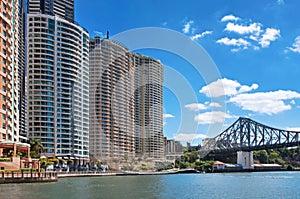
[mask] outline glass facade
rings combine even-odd
[[[38,14],[38,13],[50,15],[55,15],[65,19],[71,22],[75,21],[74,20],[74,0],[28,0],[28,12],[34,14],[32,13]]]
[[[88,53],[89,45],[88,34],[83,28],[57,16],[30,13],[27,16],[27,32],[28,38],[27,45],[28,87],[28,129],[29,137],[40,138],[44,146],[44,150],[45,155],[50,156],[79,157],[78,158],[88,159],[89,155],[89,83]]]

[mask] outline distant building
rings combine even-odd
[[[214,172],[231,172],[242,171],[243,169],[242,165],[238,164],[234,164],[224,163],[219,161],[215,161],[213,166]]]
[[[124,156],[135,157],[135,141],[134,118],[134,67],[130,61],[130,53],[128,49],[118,43],[108,39],[101,39],[100,37],[96,37],[90,40],[90,59],[89,63],[90,97],[90,154],[97,159],[102,161],[123,158]]]
[[[172,139],[170,140],[165,137],[164,141],[165,155],[166,159],[171,160],[179,159],[182,156],[183,152],[183,148],[182,144],[178,141],[172,140]]]
[[[187,142],[187,148],[190,148],[191,147],[191,143],[189,142]]]
[[[179,142],[181,141],[177,141],[170,139],[172,140],[166,139],[165,140],[165,153],[166,155],[171,154],[175,154],[184,152],[183,151],[183,147],[181,143]]]
[[[163,137],[162,126],[163,121],[162,114],[162,91],[163,67],[160,62],[152,58],[130,52],[128,49],[119,43],[105,38],[96,37],[90,40],[90,144],[90,154],[100,160],[110,160],[130,157],[163,158],[164,154],[163,147]]]
[[[162,95],[163,89],[163,66],[160,61],[154,59],[149,57],[138,54],[132,54],[132,59],[135,70],[134,78],[135,82],[134,103],[135,122],[136,142],[135,147],[136,151],[136,155],[139,156],[158,159],[159,158],[164,158],[164,151],[163,128],[163,93]]]
[[[225,168],[225,163],[224,163],[220,161],[215,161],[213,166],[214,170],[224,170]]]
[[[28,0],[28,12],[34,14],[43,14],[50,15],[54,16],[54,15],[72,22],[74,21],[74,0]]]
[[[256,170],[271,171],[280,170],[282,169],[282,165],[276,164],[253,164],[254,169]]]

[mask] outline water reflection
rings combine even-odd
[[[179,198],[273,198],[299,198],[300,192],[299,186],[300,182],[300,172],[279,172],[267,173],[238,173],[216,174],[198,174],[176,175],[152,176],[135,176],[97,177],[69,178],[61,179],[56,183],[26,184],[12,184],[0,185],[0,199],[51,199],[63,199],[67,198],[74,199],[123,198],[133,199],[138,198],[160,199]]]

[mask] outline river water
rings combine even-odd
[[[136,176],[91,177],[69,178],[59,179],[57,183],[25,184],[10,184],[0,185],[0,199],[89,199],[112,198],[121,199],[126,198],[130,199],[141,198],[147,198],[151,199],[160,198],[164,199],[191,198],[224,199],[231,198],[229,199],[240,198],[245,199],[250,198],[269,199],[295,199],[300,198],[300,172],[257,172],[255,173],[234,173],[212,174],[188,174],[166,175]]]

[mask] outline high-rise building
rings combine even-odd
[[[133,59],[133,63],[135,67],[135,73],[134,77],[135,81],[134,109],[135,115],[135,127],[136,141],[135,145],[136,151],[136,155],[151,158],[164,158],[164,148],[163,125],[163,106],[162,102],[163,82],[163,66],[160,61],[154,59],[149,57],[138,54],[132,54]]]
[[[18,57],[19,57],[18,61],[19,89],[19,107],[18,105],[19,111],[19,129],[20,141],[25,142],[26,142],[27,138],[27,109],[26,111],[27,106],[26,89],[26,76],[25,71],[26,73],[25,64],[25,19],[24,6],[24,2],[23,0],[19,0],[18,11],[19,22],[18,27],[19,36],[17,37],[19,38],[18,43],[19,48],[18,49]]]
[[[141,156],[152,158],[163,158],[164,154],[164,145],[162,127],[163,127],[162,108],[162,93],[163,67],[160,62],[152,58],[137,54],[131,53],[127,48],[116,42],[108,39],[101,39],[98,36],[90,41],[90,145],[90,154],[97,159],[103,160],[117,158]]]
[[[1,67],[0,74],[1,78],[0,83],[0,110],[1,114],[0,121],[0,140],[6,140],[14,142],[19,142],[19,112],[18,108],[19,100],[19,80],[18,67],[19,39],[19,31],[18,27],[19,21],[18,8],[19,2],[10,0],[1,0],[0,7],[0,13],[1,11],[0,20],[0,31],[1,29],[0,38],[0,47]]]
[[[111,160],[115,158],[121,159],[126,155],[129,157],[135,157],[134,116],[133,110],[134,102],[134,67],[130,62],[130,53],[128,49],[118,43],[108,39],[101,39],[97,37],[90,41],[90,65],[89,63],[90,76],[90,152],[96,159],[105,160]]]
[[[87,31],[78,25],[67,19],[67,11],[65,17],[60,14],[56,14],[55,6],[50,9],[50,11],[38,13],[32,10],[37,1],[33,0],[29,0],[26,28],[27,36],[27,56],[28,88],[28,133],[30,138],[40,138],[44,147],[44,151],[43,155],[61,157],[71,157],[79,159],[89,159],[89,67],[88,69],[89,59],[88,51],[89,47],[89,36]],[[44,4],[49,1],[40,1],[40,5]],[[61,1],[68,5],[67,2],[73,3],[73,1]],[[55,15],[49,15],[52,11]]]
[[[53,15],[58,16],[72,22],[74,21],[74,0],[28,0],[28,12],[34,14],[42,14]]]

